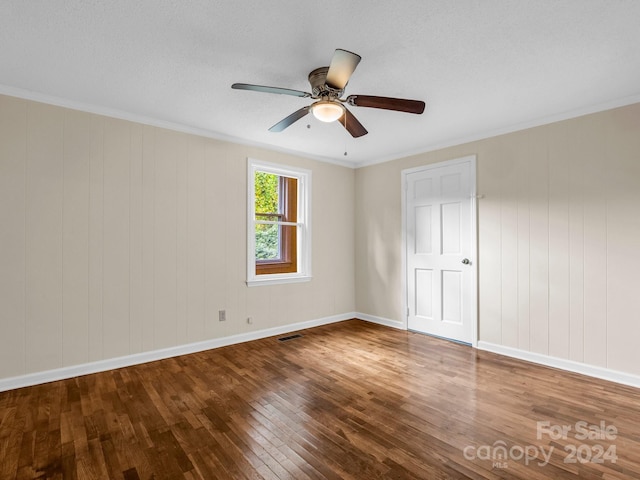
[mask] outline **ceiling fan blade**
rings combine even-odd
[[[340,122],[354,138],[357,138],[367,134],[368,132],[364,127],[349,110],[345,108],[345,113],[341,116],[339,120]]]
[[[297,90],[275,87],[257,85],[241,83],[235,83],[230,87],[234,89],[256,91],[260,92],[278,94],[282,94],[306,98],[307,97],[311,97],[310,93]]]
[[[425,108],[425,102],[416,100],[400,99],[396,98],[361,95],[351,95],[345,100],[348,104],[361,107],[366,107],[384,109],[404,112],[418,114],[422,114]]]
[[[275,132],[280,132],[308,114],[310,110],[311,106],[305,106],[290,115],[274,125],[268,131]]]
[[[334,89],[343,90],[347,84],[352,74],[361,60],[360,56],[354,53],[341,49],[336,49],[330,64],[326,77],[326,85]]]

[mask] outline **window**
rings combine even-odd
[[[249,159],[248,166],[248,259],[247,285],[251,285],[297,282],[310,280],[310,204],[311,172],[291,167],[272,164]]]

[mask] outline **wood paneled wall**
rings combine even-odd
[[[347,313],[354,311],[353,213],[354,173],[351,169],[258,149],[20,99],[0,95],[0,379],[241,333]],[[313,279],[310,283],[250,288],[246,287],[246,157],[299,166],[313,170]],[[227,322],[218,322],[219,309],[227,310]]]
[[[400,276],[401,195],[399,178],[402,169],[476,154],[478,161],[478,193],[484,196],[478,202],[479,254],[479,323],[480,341],[634,374],[640,374],[640,310],[637,305],[640,288],[640,158],[640,104],[628,106],[487,139],[358,170],[356,174],[356,243],[360,252],[356,256],[356,311],[391,319],[402,319],[400,288],[396,286]]]

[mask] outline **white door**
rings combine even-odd
[[[476,303],[475,180],[475,156],[445,162],[403,172],[405,183],[405,250],[408,329],[462,342],[476,344]]]

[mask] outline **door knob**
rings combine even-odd
[[[463,264],[467,265],[470,264],[470,260],[468,258],[464,258],[462,261],[462,265]]]

